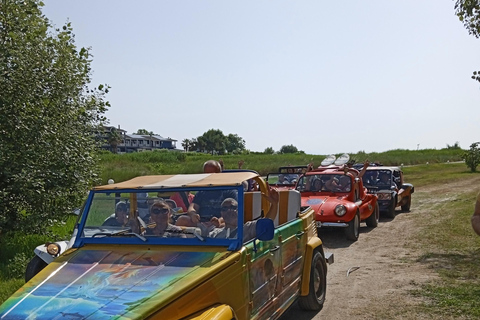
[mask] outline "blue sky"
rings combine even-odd
[[[309,154],[347,153],[360,151],[379,152],[395,149],[440,149],[457,142],[466,150],[472,142],[480,141],[479,112],[480,84],[470,78],[474,70],[480,70],[480,40],[469,35],[455,15],[453,0],[355,1],[152,1],[44,0],[44,13],[58,28],[71,21],[78,47],[90,47],[93,55],[93,85],[108,84],[112,88],[107,97],[112,106],[107,113],[111,125],[118,126],[132,133],[141,128],[176,140],[180,149],[182,139],[198,137],[210,129],[220,129],[225,134],[237,134],[245,140],[247,149],[261,151],[268,147],[278,150],[284,145],[293,145]]]

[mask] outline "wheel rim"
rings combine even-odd
[[[319,266],[319,262],[317,260],[314,270],[314,290],[316,294],[316,296],[318,296],[318,292],[321,286],[321,279],[320,274],[318,270]]]
[[[316,299],[320,301],[324,298],[323,297],[325,289],[325,284],[322,280],[322,276],[323,272],[322,262],[318,259],[315,264],[314,273],[313,285]]]
[[[354,230],[355,237],[357,237],[357,239],[359,235],[359,231],[360,223],[358,213],[355,217],[355,221]]]

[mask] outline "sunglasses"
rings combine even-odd
[[[236,210],[237,210],[237,206],[223,206],[222,208],[221,206],[221,211]]]
[[[169,209],[163,208],[153,208],[151,212],[153,214],[165,214],[169,212]]]

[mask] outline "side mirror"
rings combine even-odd
[[[263,241],[269,241],[273,239],[274,235],[274,224],[272,220],[267,218],[262,218],[257,221],[256,226],[256,239]]]

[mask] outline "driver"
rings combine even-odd
[[[116,204],[115,209],[115,211],[114,216],[111,216],[103,222],[102,226],[106,226],[121,227],[126,225],[128,221],[128,207],[125,201],[120,201]]]

